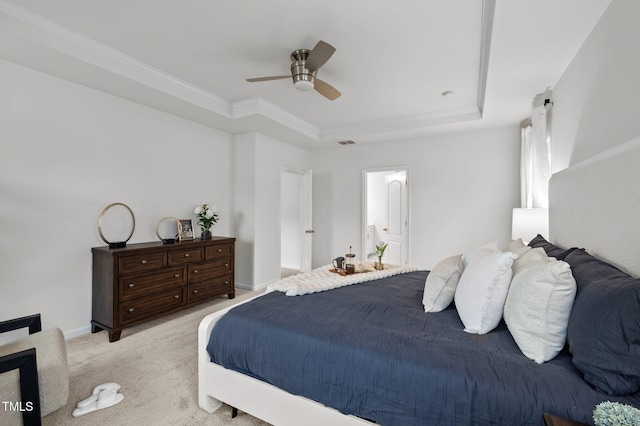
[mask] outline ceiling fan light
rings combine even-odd
[[[315,84],[311,81],[307,80],[299,80],[294,82],[294,84],[295,88],[301,91],[308,91],[313,89]]]

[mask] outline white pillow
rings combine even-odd
[[[504,319],[516,343],[525,356],[540,364],[553,358],[561,351],[565,343],[568,323],[576,292],[576,283],[572,275],[569,264],[549,257],[546,263],[533,265],[519,271],[514,277],[504,306]]]
[[[469,263],[471,263],[476,256],[482,256],[489,253],[495,252],[500,250],[500,242],[497,240],[491,242],[484,244],[471,250],[464,254],[463,259],[463,264],[465,268]]]
[[[433,267],[426,279],[423,297],[423,304],[426,312],[439,312],[445,309],[450,305],[454,298],[455,290],[463,270],[462,254],[446,258]]]
[[[523,243],[521,239],[516,239],[518,240],[513,240],[502,249],[503,252],[510,252],[515,253],[519,257],[531,250],[531,247],[527,246]]]
[[[464,331],[476,334],[484,334],[495,328],[501,320],[505,301],[512,276],[512,263],[517,256],[510,252],[494,252],[475,256],[472,262],[466,266],[458,284],[454,298],[458,313],[465,327]]]
[[[514,277],[518,272],[531,266],[539,265],[548,263],[550,259],[543,248],[533,248],[520,256],[519,258],[515,260],[512,266],[513,273]]]
[[[519,239],[513,240],[504,247],[503,251],[507,252],[508,251],[514,252],[516,250],[527,247],[523,242],[521,238],[517,238]]]

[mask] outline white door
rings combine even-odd
[[[280,267],[306,272],[311,269],[312,247],[312,236],[314,232],[311,226],[311,172],[281,170],[280,231]]]
[[[386,229],[387,235],[387,248],[385,252],[386,262],[390,264],[407,264],[407,259],[408,209],[407,188],[408,182],[405,170],[400,172],[391,174],[386,177],[386,185],[387,189],[386,197],[387,225]]]
[[[311,270],[312,262],[312,243],[314,231],[312,227],[312,171],[310,170],[304,173],[302,180],[301,201],[301,209],[302,225],[301,229],[302,237],[301,270],[303,272],[307,272]]]

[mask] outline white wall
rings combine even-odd
[[[235,168],[236,230],[243,255],[236,263],[236,283],[241,287],[255,289],[263,287],[280,278],[280,243],[281,239],[280,220],[280,206],[281,170],[307,171],[309,167],[309,152],[261,134],[254,133],[236,136]]]
[[[255,215],[255,197],[256,185],[255,162],[255,134],[243,134],[234,136],[233,150],[234,154],[234,233],[236,237],[235,254],[235,278],[237,287],[248,289],[253,288],[254,278]]]
[[[98,236],[97,223],[102,208],[113,202],[123,202],[130,206],[136,216],[136,229],[130,243],[156,240],[155,229],[159,220],[167,215],[195,219],[192,212],[196,205],[206,201],[218,207],[221,220],[211,229],[215,235],[232,235],[232,192],[231,136],[225,133],[8,62],[0,60],[0,212],[0,318],[6,319],[38,312],[42,314],[44,328],[59,327],[69,336],[88,331],[91,317],[91,247],[106,245]]]
[[[640,43],[640,26],[637,21],[640,16],[640,2],[633,0],[613,0],[594,29],[554,88],[554,100],[552,134],[552,172],[556,172],[634,138],[640,134],[640,124],[638,120],[640,109],[640,57],[637,53],[637,47]]]
[[[392,166],[409,166],[410,196],[411,200],[409,223],[411,239],[409,264],[429,268],[446,256],[463,252],[475,246],[495,239],[509,240],[511,230],[511,210],[519,204],[519,169],[520,135],[518,126],[478,132],[440,135],[418,140],[344,146],[312,153],[312,165],[314,176],[314,266],[324,265],[339,254],[347,252],[350,245],[360,250],[362,239],[362,169]]]

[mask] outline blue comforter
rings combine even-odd
[[[522,355],[504,324],[486,335],[474,335],[466,333],[453,305],[441,313],[425,313],[421,302],[427,271],[419,271],[314,294],[292,297],[274,292],[233,309],[214,326],[207,349],[213,362],[272,384],[293,394],[301,395],[337,409],[385,425],[542,425],[544,411],[590,424],[592,410],[600,401],[613,400],[640,406],[640,394],[624,398],[608,397],[590,387],[574,367],[567,351],[563,351],[552,361],[539,365]]]

